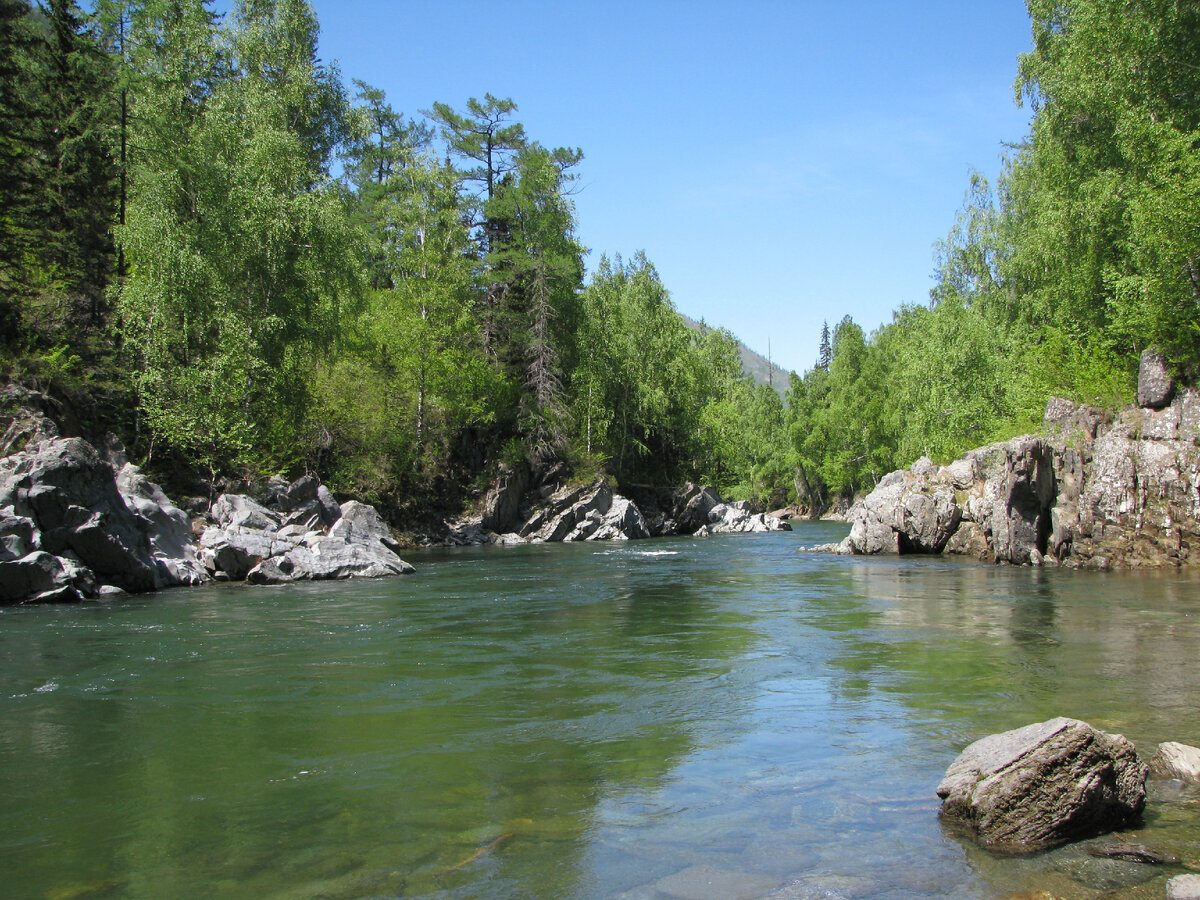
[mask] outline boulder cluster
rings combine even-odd
[[[0,454],[0,605],[33,602],[76,602],[116,593],[138,593],[212,581],[245,580],[255,583],[281,583],[295,580],[378,576],[412,572],[375,508],[353,501],[340,504],[311,476],[289,483],[279,477],[268,484],[262,503],[240,494],[223,494],[195,519],[179,508],[129,460],[119,442],[110,437],[97,446],[79,437],[62,437],[55,422],[45,414],[46,398],[11,384],[0,398],[12,413],[1,420],[6,429]]]
[[[747,502],[724,503],[713,488],[689,484],[679,491],[642,490],[636,501],[616,493],[605,478],[591,483],[529,490],[528,477],[505,468],[482,502],[482,514],[453,523],[447,542],[455,544],[511,544],[574,541],[624,540],[674,535],[708,536],[714,534],[762,532],[791,530],[790,525],[779,516],[753,512]]]
[[[1055,564],[1101,568],[1176,565],[1187,562],[1200,547],[1200,390],[1177,391],[1158,356],[1144,355],[1137,406],[1113,417],[1093,407],[1055,398],[1048,403],[1041,436],[1026,436],[976,449],[947,466],[937,466],[924,457],[907,470],[891,473],[850,510],[851,534],[840,544],[820,548],[845,553],[952,553],[1017,564]]]
[[[353,500],[339,505],[330,492],[310,475],[289,484],[282,477],[270,481],[265,505],[245,495],[222,494],[211,507],[209,524],[199,538],[200,558],[207,572],[216,580],[243,580],[255,584],[281,584],[295,581],[387,576],[412,573],[414,568],[399,557],[399,547],[375,507]]]

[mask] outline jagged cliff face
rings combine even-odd
[[[1055,398],[1047,407],[1043,432],[975,450],[948,466],[940,467],[923,458],[909,470],[892,473],[850,511],[851,534],[837,549],[851,553],[953,552],[999,562],[1097,567],[1176,566],[1200,560],[1200,390],[1179,392],[1161,391],[1148,400],[1161,407],[1141,406],[1112,417],[1096,409]]]

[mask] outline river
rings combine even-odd
[[[409,554],[419,573],[405,578],[278,587],[217,586],[69,607],[9,608],[0,613],[0,892],[11,898],[618,898],[640,900],[675,898],[999,898],[1020,890],[1044,890],[1064,900],[1109,896],[1162,898],[1166,878],[1188,870],[1093,859],[1079,845],[1024,859],[994,858],[942,829],[934,788],[962,746],[986,734],[1066,714],[1127,735],[1147,758],[1163,739],[1200,745],[1200,575],[1193,573],[1094,573],[1000,567],[936,558],[852,558],[798,553],[799,546],[839,538],[845,526],[804,523],[792,534],[432,551]],[[1155,786],[1144,827],[1128,834],[1190,862],[1200,860],[1200,793]]]

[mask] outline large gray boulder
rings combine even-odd
[[[116,484],[126,505],[140,520],[142,530],[148,540],[151,552],[159,567],[164,586],[189,585],[200,584],[208,580],[208,575],[203,565],[188,516],[171,502],[159,486],[149,481],[138,466],[125,462],[116,475]]]
[[[675,499],[675,508],[672,518],[675,524],[675,533],[686,535],[693,534],[709,523],[709,517],[713,509],[723,502],[714,488],[687,483]]]
[[[949,768],[937,789],[943,819],[966,826],[983,845],[1004,852],[1028,852],[1105,833],[1136,821],[1145,807],[1147,767],[1138,757],[1134,747],[1124,736],[1105,733],[1077,719],[1058,718],[981,739],[968,746]]]
[[[32,546],[26,519],[37,530],[36,548],[60,558],[68,554],[95,574],[97,581],[132,592],[152,591],[171,582],[154,558],[140,519],[128,508],[117,487],[112,469],[92,445],[79,438],[50,439],[6,458],[0,472],[0,507],[21,521],[3,527],[14,546]]]
[[[277,530],[282,525],[283,517],[277,512],[269,509],[246,495],[232,494],[222,494],[214,503],[210,512],[211,519],[221,528],[238,527],[269,531]]]
[[[315,531],[305,534],[294,545],[258,562],[244,575],[247,581],[260,584],[285,583],[300,580],[321,580],[360,577],[380,577],[412,573],[415,569],[398,555],[399,548],[385,522],[374,507],[357,501],[349,501],[341,506],[339,517],[327,534]]]
[[[290,507],[290,513],[276,512],[242,495],[223,495],[213,504],[212,515],[216,523],[205,530],[200,539],[202,561],[214,578],[262,584],[277,584],[297,581],[386,576],[413,573],[413,567],[398,556],[399,547],[376,508],[354,500],[338,506],[336,517],[316,507],[327,508],[332,498],[322,499],[322,486],[302,481],[288,499],[288,489],[277,484],[273,505]],[[329,519],[335,519],[329,528],[322,526]]]
[[[250,571],[263,561],[289,552],[300,544],[297,536],[280,534],[275,530],[237,525],[230,525],[225,527],[211,526],[205,529],[200,538],[200,557],[208,572],[214,577],[224,580],[240,581],[245,579]]]
[[[894,472],[883,478],[872,492],[862,499],[850,512],[852,527],[847,543],[851,552],[869,555],[884,553],[937,553],[943,549],[957,527],[962,516],[949,475],[942,476],[942,471],[923,457],[907,472]]]
[[[69,557],[59,557],[43,551],[34,551],[18,559],[0,562],[0,606],[25,603],[77,602],[97,595],[98,587],[90,570]]]

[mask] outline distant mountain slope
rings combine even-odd
[[[743,372],[751,378],[756,384],[765,385],[769,384],[783,397],[790,384],[791,372],[776,365],[738,340],[738,346],[741,359]],[[710,327],[696,321],[685,315],[680,314],[686,325],[694,330],[701,330]]]

